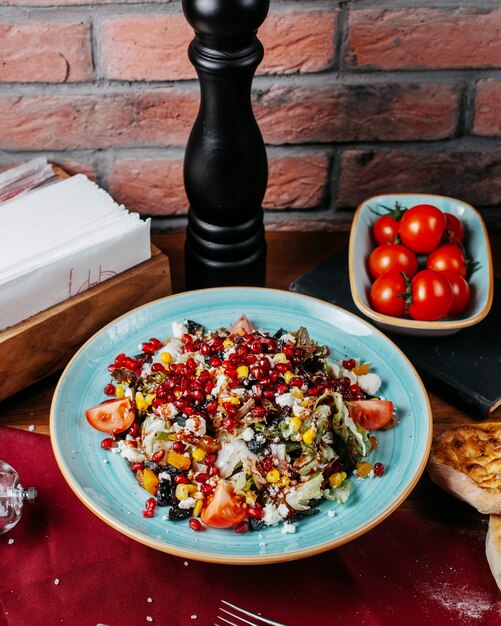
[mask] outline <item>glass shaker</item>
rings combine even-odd
[[[25,491],[19,481],[19,475],[11,466],[4,462],[0,461],[0,535],[5,533],[12,529],[18,522],[21,517],[22,509],[24,502],[28,502],[33,503],[37,496],[37,490],[31,486]]]

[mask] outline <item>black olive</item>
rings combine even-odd
[[[170,520],[182,520],[186,519],[192,515],[192,509],[182,509],[173,506],[169,511],[168,516]]]
[[[263,520],[256,519],[252,518],[249,519],[250,527],[251,529],[256,531],[261,530],[264,526],[265,525]]]
[[[158,506],[163,506],[174,505],[176,501],[175,496],[175,491],[176,485],[169,481],[164,479],[160,481],[158,488],[157,495],[157,502]]]
[[[146,467],[150,469],[156,473],[158,473],[161,469],[159,464],[153,461],[146,461],[145,466]]]
[[[296,522],[306,518],[309,517],[313,516],[319,513],[321,511],[317,508],[313,508],[302,511],[299,511],[294,513],[288,518],[289,522]]]
[[[247,442],[247,446],[250,452],[257,454],[261,452],[266,446],[267,444],[267,440],[261,441],[263,442],[259,442],[254,438]]]

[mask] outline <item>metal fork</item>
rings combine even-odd
[[[267,619],[259,615],[243,609],[222,599],[221,602],[231,608],[235,612],[232,612],[222,607],[219,608],[219,612],[223,613],[232,618],[237,620],[236,622],[232,621],[221,615],[217,615],[217,619],[221,621],[221,625],[216,622],[214,626],[224,626],[227,624],[231,626],[241,626],[245,624],[249,626],[261,626],[265,624],[269,626],[288,626],[282,623]],[[245,619],[241,614],[258,621],[256,622]]]

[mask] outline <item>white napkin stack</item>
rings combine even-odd
[[[150,258],[150,222],[141,220],[138,215],[115,203],[112,198],[84,175],[80,174],[40,189],[31,191],[0,205],[0,216],[2,227],[0,231],[0,331],[83,291],[129,268]]]

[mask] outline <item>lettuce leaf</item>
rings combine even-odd
[[[316,474],[310,478],[307,482],[302,483],[287,494],[285,498],[288,505],[295,510],[302,511],[310,508],[308,504],[310,500],[317,498],[321,496],[321,487],[323,480],[322,474]]]

